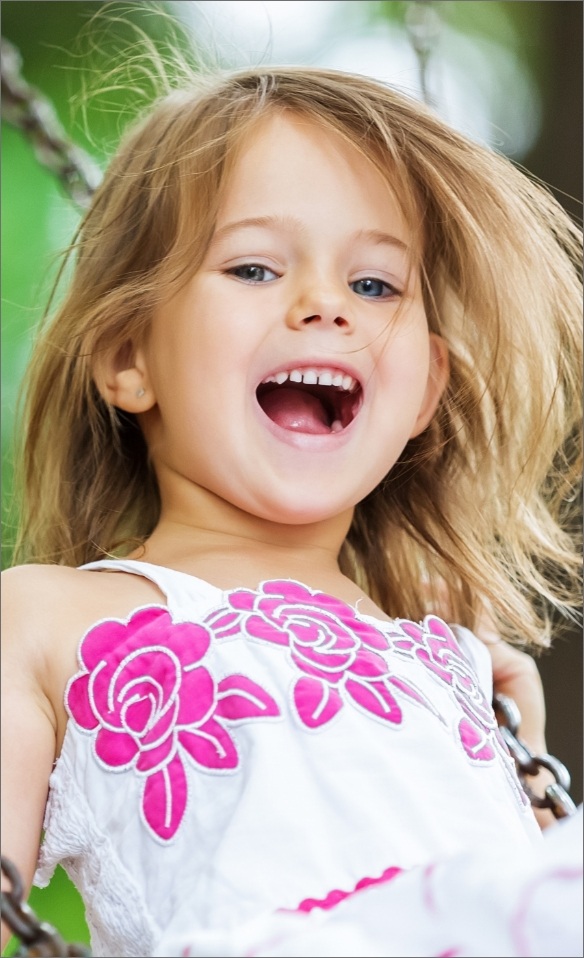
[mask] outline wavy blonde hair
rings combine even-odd
[[[177,291],[199,268],[213,231],[218,204],[235,150],[259,119],[276,110],[291,110],[339,133],[380,169],[423,242],[423,286],[429,326],[446,340],[450,353],[451,379],[431,425],[408,444],[390,474],[356,508],[353,522],[339,559],[342,570],[360,584],[389,615],[423,616],[431,607],[447,608],[452,619],[472,628],[486,604],[506,639],[541,646],[550,640],[550,608],[570,616],[579,605],[579,553],[574,542],[571,506],[579,478],[581,307],[579,231],[552,196],[503,157],[464,138],[418,102],[367,78],[322,69],[272,67],[240,71],[209,80],[194,77],[184,88],[166,95],[124,137],[74,241],[75,268],[66,299],[38,335],[28,377],[23,465],[24,500],[19,558],[76,565],[114,553],[125,554],[150,535],[159,517],[159,495],[144,439],[134,418],[107,406],[94,386],[91,367],[98,350],[116,348],[146,332],[154,306]]]

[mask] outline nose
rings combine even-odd
[[[340,285],[313,281],[301,287],[296,297],[289,308],[287,316],[287,325],[293,329],[301,329],[310,325],[326,327],[336,326],[346,332],[352,331],[353,323],[349,301],[349,288],[341,289]]]

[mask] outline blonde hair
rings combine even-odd
[[[579,474],[580,323],[579,232],[553,197],[501,156],[462,137],[421,104],[375,81],[323,69],[266,67],[229,74],[211,81],[193,80],[184,89],[167,95],[127,134],[111,164],[75,239],[76,265],[68,294],[54,317],[39,334],[29,372],[23,464],[24,503],[20,557],[76,565],[131,548],[151,534],[159,516],[159,496],[146,445],[134,417],[107,406],[93,384],[92,365],[99,350],[116,348],[146,332],[153,307],[181,287],[200,266],[213,230],[218,203],[233,153],[258,120],[275,110],[291,110],[338,132],[381,170],[412,225],[423,233],[423,287],[430,329],[445,337],[450,353],[451,379],[434,419],[424,433],[409,442],[389,476],[358,505],[339,559],[342,570],[360,584],[388,614],[421,617],[437,603],[457,622],[472,627],[485,605],[509,640],[545,646],[550,638],[549,607],[569,615],[578,605],[579,558],[570,524],[570,507]]]

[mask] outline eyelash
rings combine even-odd
[[[402,293],[394,286],[384,280],[374,277],[363,277],[349,284],[349,286],[355,293],[363,298],[378,299],[384,301],[392,298],[401,297]],[[266,282],[272,282],[280,277],[275,271],[265,266],[255,263],[246,263],[227,269],[226,273],[240,279],[250,285],[260,285]],[[370,296],[359,294],[355,288],[359,284],[364,284],[364,283],[377,284],[382,287],[387,291],[380,296]],[[272,274],[273,279],[268,280],[242,275],[247,271],[251,270],[260,271],[264,274],[268,273]]]
[[[263,281],[256,278],[252,278],[240,275],[246,271],[255,270],[270,273],[272,274],[274,278],[279,278],[275,271],[268,268],[268,267],[255,263],[246,263],[230,268],[226,271],[228,275],[232,275],[250,284],[259,285]]]
[[[380,286],[385,288],[386,292],[381,296],[363,296],[363,298],[367,298],[385,300],[401,296],[402,294],[395,286],[385,281],[375,277],[363,277],[349,284],[353,291],[358,292],[353,288],[360,283],[366,283],[377,284]]]

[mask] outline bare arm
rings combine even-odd
[[[140,577],[117,573],[97,573],[50,565],[27,565],[2,572],[2,854],[13,861],[19,870],[28,894],[34,873],[48,792],[48,783],[55,757],[59,754],[67,725],[67,715],[63,701],[67,682],[78,669],[77,649],[80,637],[97,621],[106,617],[125,618],[130,610],[162,598],[159,589]],[[8,934],[3,929],[2,948]]]
[[[27,894],[31,885],[37,859],[49,779],[55,756],[55,717],[42,686],[43,641],[35,631],[40,627],[39,612],[30,593],[18,576],[12,576],[3,586],[2,639],[1,740],[1,818],[2,854],[14,862],[21,873]],[[8,940],[9,931],[2,925],[2,949]]]

